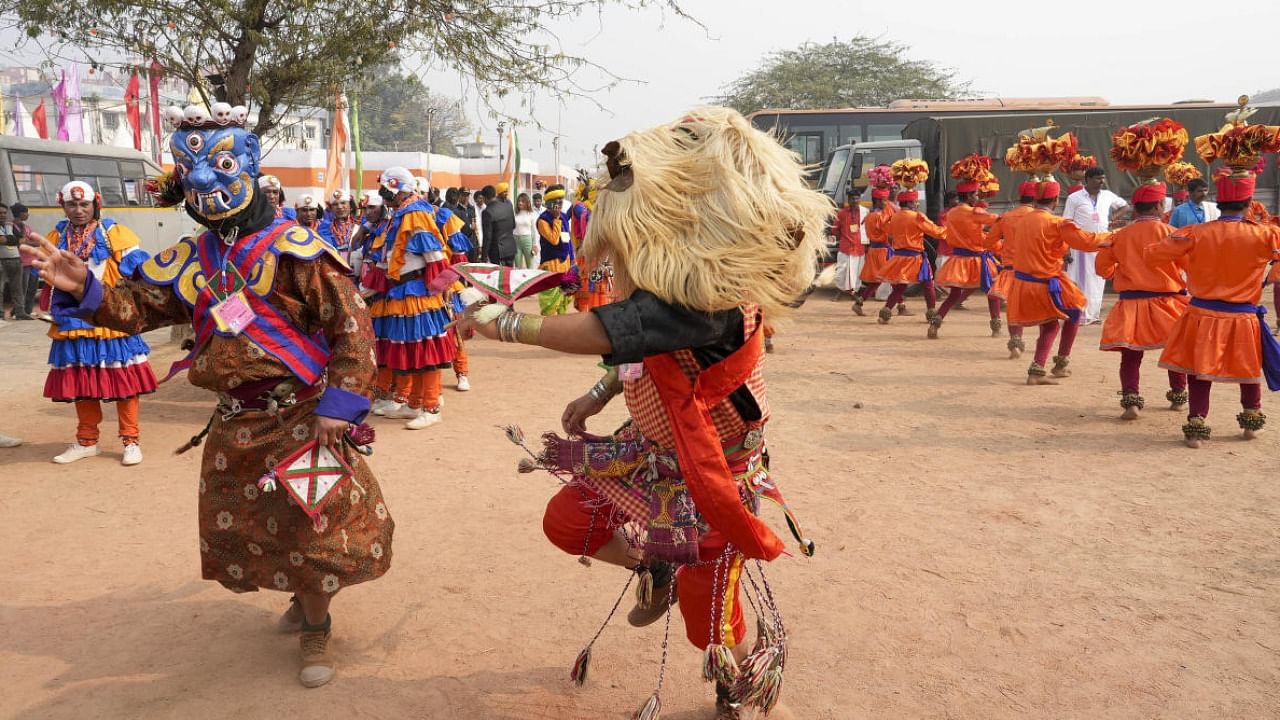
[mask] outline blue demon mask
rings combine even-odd
[[[171,149],[175,163],[175,173],[180,180],[187,205],[200,215],[212,221],[222,220],[236,215],[249,207],[256,190],[256,181],[259,174],[260,146],[258,137],[242,128],[231,127],[179,129],[171,136]]]

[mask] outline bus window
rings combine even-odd
[[[805,165],[814,165],[823,162],[822,141],[822,133],[796,133],[787,138],[786,147],[800,156],[801,162]]]
[[[125,205],[125,198],[121,178],[117,176],[99,176],[89,180],[102,196],[103,207],[116,207]]]
[[[15,153],[10,153],[10,161],[19,202],[32,207],[51,207],[57,205],[57,193],[70,179],[66,157],[42,153]]]
[[[145,187],[147,173],[142,163],[120,161],[120,175],[124,184],[125,203],[131,206],[143,205],[150,206],[152,202],[151,195],[140,191]]]
[[[77,157],[70,157],[71,172],[79,177],[92,176],[118,176],[119,172],[118,162],[112,159]]]
[[[868,142],[873,142],[893,140],[902,140],[902,131],[906,124],[898,123],[900,124],[869,124],[867,127]]]
[[[851,155],[851,151],[845,147],[834,151],[827,166],[822,182],[821,191],[833,197],[839,189],[839,184]]]

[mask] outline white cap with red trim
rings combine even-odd
[[[84,181],[78,180],[74,180],[65,184],[58,193],[58,203],[62,204],[68,201],[89,199],[97,203],[101,203],[101,198],[91,185]]]

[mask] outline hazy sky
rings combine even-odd
[[[1099,95],[1114,104],[1163,103],[1194,97],[1233,102],[1238,95],[1280,85],[1269,42],[1259,35],[1245,41],[1230,41],[1225,25],[1214,37],[1213,22],[1241,22],[1236,14],[1216,20],[1203,2],[1167,0],[1148,13],[1131,12],[1132,5],[1090,1],[1036,6],[1005,0],[970,3],[971,11],[961,14],[962,3],[929,1],[898,4],[818,0],[685,0],[684,5],[707,29],[655,10],[633,12],[615,8],[556,27],[567,52],[582,55],[622,76],[639,80],[596,95],[605,112],[584,100],[569,100],[561,110],[550,93],[533,98],[539,121],[563,133],[561,161],[568,166],[594,162],[592,147],[633,129],[664,122],[719,92],[724,85],[753,67],[770,51],[859,34],[878,36],[908,45],[912,56],[954,69],[980,93],[1010,97]],[[530,129],[521,132],[521,146],[549,167],[552,156],[551,135]],[[444,93],[459,94],[458,80],[427,70],[425,79]],[[472,103],[473,122],[493,138],[494,120],[478,118]],[[1231,71],[1218,70],[1215,54],[1230,55]],[[1195,58],[1186,68],[1177,63],[1180,55]],[[600,81],[599,75],[587,75],[584,84]],[[1194,42],[1198,29],[1203,30],[1205,41]]]

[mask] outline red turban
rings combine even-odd
[[[1037,182],[1028,180],[1030,181],[1025,181],[1020,184],[1018,193],[1020,197],[1028,197],[1035,198],[1037,191]]]
[[[918,191],[912,190],[908,191],[904,191],[899,193],[897,197],[897,202],[917,201],[919,196]]]
[[[1180,202],[1189,199],[1189,192],[1184,189],[1178,189],[1173,195],[1174,200]]]
[[[890,189],[886,188],[874,188],[872,192],[872,199],[889,199],[891,195]]]
[[[1055,200],[1061,195],[1061,188],[1059,183],[1055,181],[1046,181],[1038,185],[1038,192],[1036,195],[1037,200],[1043,201],[1046,200]]]
[[[1254,193],[1256,178],[1252,173],[1248,173],[1241,177],[1234,177],[1226,173],[1215,177],[1216,197],[1216,202],[1235,202],[1246,201],[1252,198]]]
[[[978,183],[974,181],[970,181],[966,182],[962,182],[956,185],[956,193],[974,193],[978,191],[979,187]]]
[[[1152,183],[1139,185],[1135,190],[1132,199],[1132,203],[1158,203],[1163,201],[1166,196],[1166,187],[1164,183]]]

